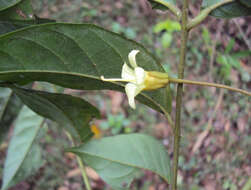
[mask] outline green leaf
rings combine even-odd
[[[46,19],[42,18],[40,18],[35,15],[35,19],[31,20],[0,20],[0,35],[8,32],[12,32],[12,31],[16,30],[33,25],[38,24],[48,23],[55,22],[55,20]]]
[[[9,32],[25,27],[36,24],[46,23],[55,22],[54,20],[40,18],[33,14],[31,3],[31,0],[23,0],[23,1],[8,9],[4,11],[0,12],[0,35],[5,33]]]
[[[2,11],[11,7],[17,4],[23,0],[0,0],[0,11]]]
[[[31,4],[31,0],[22,0],[14,6],[5,10],[0,12],[0,20],[32,20],[33,18],[33,12]],[[3,1],[2,2],[6,0],[1,0],[0,1],[0,2]]]
[[[43,123],[44,119],[36,114],[28,108],[27,107],[23,107],[23,108],[17,119],[16,124],[14,129],[14,133],[11,139],[8,149],[7,153],[7,157],[4,166],[3,179],[3,183],[1,189],[1,190],[5,190],[9,188],[14,183],[13,180],[16,182],[20,180],[22,180],[22,176],[17,176],[18,180],[14,178],[16,177],[16,175],[19,171],[21,168],[24,161],[27,157],[29,152],[41,126]]]
[[[210,14],[212,16],[220,18],[231,18],[243,16],[247,16],[251,15],[251,9],[249,5],[251,4],[251,0],[246,0],[247,3],[245,3],[238,1],[231,2],[223,5],[213,10]],[[202,5],[203,8],[206,8],[216,3],[218,3],[223,1],[225,0],[203,0]]]
[[[167,10],[168,8],[162,4],[158,2],[158,0],[148,0],[150,3],[153,9]],[[159,0],[161,1],[167,4],[171,4],[175,5],[175,1],[173,0]]]
[[[157,23],[154,27],[154,29],[153,29],[155,33],[158,33],[164,30],[170,31],[171,32],[176,31],[180,31],[181,29],[180,23],[178,22],[167,19],[167,20]]]
[[[240,58],[238,59],[244,58],[251,57],[251,51],[249,50],[242,50],[244,51],[234,52],[236,53],[231,53],[231,56],[235,58]]]
[[[242,189],[243,190],[250,190],[251,188],[251,178],[249,178],[246,182]]]
[[[251,8],[251,0],[239,0],[240,2],[246,6]]]
[[[53,93],[42,92],[42,91],[29,90],[16,87],[12,87],[12,89],[23,102],[25,104],[31,109],[37,113],[45,117],[55,121],[62,125],[74,138],[83,141],[92,136],[92,133],[89,127],[89,123],[93,117],[99,117],[100,115],[98,110],[93,106],[89,103],[79,98],[70,95]]]
[[[131,50],[136,49],[141,50],[137,57],[137,61],[138,65],[146,70],[164,71],[161,65],[140,45],[130,40],[96,26],[88,24],[71,24],[55,23],[47,24],[25,28],[16,32],[10,33],[0,36],[0,80],[19,83],[26,83],[34,81],[44,81],[70,88],[88,90],[106,90],[104,89],[124,91],[124,84],[109,82],[104,82],[99,79],[102,74],[107,78],[117,78],[121,76],[122,65],[128,61],[128,55]],[[167,93],[166,89],[161,89],[153,91],[144,92],[137,96],[138,100],[158,111],[165,112],[170,111],[171,107],[171,103],[167,98]]]
[[[163,145],[162,145],[156,140],[153,137],[141,134],[129,134],[127,135],[120,135],[111,137],[107,137],[99,140],[93,140],[89,142],[78,147],[73,148],[66,150],[76,154],[81,157],[84,162],[91,167],[110,185],[116,190],[126,188],[124,187],[129,187],[132,180],[139,169],[146,169],[151,171],[161,176],[166,182],[170,183],[171,177],[170,165],[170,161],[167,153]]]
[[[165,32],[161,38],[161,40],[163,48],[167,48],[171,45],[172,39],[172,33],[168,32]]]
[[[7,88],[0,88],[0,120],[1,120],[5,109],[11,95],[11,90]]]

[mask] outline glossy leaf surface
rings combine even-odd
[[[93,135],[89,127],[90,120],[94,117],[99,117],[99,111],[93,106],[89,103],[80,98],[69,95],[63,94],[42,92],[42,91],[29,90],[15,87],[12,88],[12,89],[28,107],[37,113],[45,117],[57,122],[65,128],[75,138],[82,141]]]
[[[121,135],[110,137],[103,138],[99,140],[93,140],[89,142],[78,147],[74,148],[68,150],[78,155],[91,167],[110,185],[115,189],[122,189],[126,187],[129,187],[132,180],[139,169],[146,169],[156,173],[162,177],[165,181],[170,182],[171,177],[170,168],[170,161],[167,153],[163,145],[162,145],[156,140],[152,137],[146,135],[140,134],[130,134],[126,135]]]
[[[87,24],[63,24],[57,23],[55,24],[46,24],[37,26],[29,27],[19,31],[0,36],[0,80],[19,83],[26,83],[34,81],[44,81],[70,88],[88,90],[104,90],[106,89],[124,91],[124,84],[118,83],[106,82],[100,81],[100,76],[103,75],[107,78],[116,78],[120,77],[123,63],[128,61],[128,55],[131,50],[136,49],[141,50],[137,57],[137,64],[147,70],[164,71],[160,64],[140,45],[132,41],[93,25]],[[155,91],[145,92],[137,97],[140,101],[158,111],[166,112],[171,110],[171,102],[167,97],[167,89],[161,89]]]

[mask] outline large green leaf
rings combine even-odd
[[[11,186],[23,179],[24,175],[19,173],[19,174],[20,175],[16,176],[22,167],[22,165],[29,154],[30,150],[35,139],[41,126],[43,123],[44,119],[36,114],[28,108],[24,106],[19,115],[14,129],[14,133],[9,144],[8,150],[7,153],[7,157],[4,166],[3,178],[3,182],[1,190],[5,190],[9,188]]]
[[[2,11],[11,7],[17,4],[23,0],[0,0],[0,11]]]
[[[120,77],[123,63],[128,61],[128,55],[131,50],[136,49],[141,50],[137,57],[137,64],[147,70],[164,71],[160,64],[140,45],[130,40],[96,26],[88,24],[71,24],[55,23],[29,27],[18,31],[0,36],[0,80],[19,83],[25,83],[35,81],[44,81],[70,88],[88,90],[104,90],[106,89],[124,91],[124,84],[109,82],[104,82],[99,79],[102,74],[107,78]],[[158,111],[166,112],[171,110],[171,102],[167,98],[167,89],[161,89],[155,91],[142,93],[137,98],[143,103]]]
[[[250,9],[251,0],[245,0],[245,4],[244,1],[240,2],[241,1],[236,1],[225,4],[213,10],[210,14],[212,16],[220,18],[231,18],[243,16],[247,16],[251,15],[251,7]],[[225,0],[203,0],[202,5],[203,8],[206,8],[214,4],[224,1]]]
[[[33,25],[47,23],[56,22],[53,20],[48,19],[40,18],[35,15],[33,20],[0,20],[0,35],[8,32],[12,32],[12,31],[16,30]]]
[[[93,140],[89,142],[78,147],[67,150],[76,154],[80,156],[84,162],[91,167],[110,185],[116,190],[125,188],[126,187],[128,188],[138,169],[146,169],[154,172],[162,177],[166,181],[170,183],[171,176],[170,165],[170,161],[167,153],[163,145],[162,145],[156,140],[153,137],[141,134],[130,134],[128,135],[120,135],[111,137],[107,137],[100,140]]]
[[[76,139],[84,141],[84,140],[89,137],[93,135],[89,127],[89,123],[92,118],[100,116],[99,111],[93,106],[89,103],[79,98],[70,95],[53,93],[49,93],[40,91],[30,90],[14,87],[12,89],[28,107],[37,113],[45,117],[55,121],[60,124],[68,130],[71,134]]]

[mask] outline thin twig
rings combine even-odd
[[[173,78],[169,78],[169,81],[174,83],[178,83],[178,84],[180,83],[194,85],[204,86],[208,86],[213,87],[226,89],[231,91],[238,92],[245,95],[250,96],[251,96],[251,92],[246,91],[238,88],[236,88],[229,86],[215,83],[211,83],[207,82],[196,81],[181,79]]]

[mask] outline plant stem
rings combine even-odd
[[[182,79],[170,78],[169,76],[169,81],[171,82],[181,84],[179,83],[194,85],[205,86],[209,86],[219,88],[221,88],[237,92],[241,93],[245,95],[251,96],[251,93],[247,91],[240,89],[225,85],[214,83],[205,82],[195,81]]]
[[[89,182],[88,177],[85,170],[85,166],[83,162],[82,161],[79,156],[75,156],[77,157],[77,161],[80,169],[81,171],[82,177],[84,181],[85,185],[87,189],[87,190],[91,190],[91,187]],[[66,131],[67,132],[65,132],[67,136],[74,146],[75,146],[75,143],[71,135],[71,134]]]
[[[183,84],[179,83],[177,87],[176,106],[176,116],[175,121],[174,138],[174,142],[173,151],[174,151],[172,180],[171,186],[172,190],[177,190],[177,184],[178,164],[179,155],[180,135],[180,122],[181,114],[182,96]],[[184,76],[184,71],[186,54],[188,31],[186,27],[188,18],[188,0],[183,0],[182,15],[181,26],[182,30],[181,37],[181,43],[180,62],[178,68],[178,78],[183,80]]]

